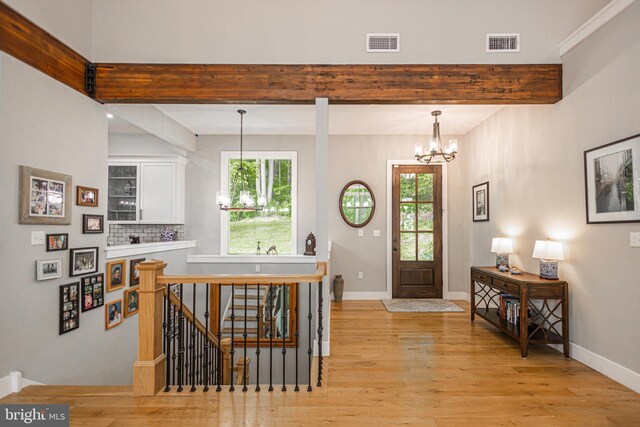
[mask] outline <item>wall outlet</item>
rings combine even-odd
[[[358,272],[358,279],[363,279],[364,277],[364,276],[363,272]]]
[[[360,229],[358,231],[358,235],[359,237],[363,237],[364,235],[364,230]]]
[[[45,232],[43,231],[35,231],[31,233],[31,245],[44,245],[45,243]]]
[[[631,232],[630,235],[630,246],[633,247],[640,247],[640,232]]]
[[[373,230],[373,236],[376,237],[380,237],[381,235],[381,231],[379,230]]]
[[[255,265],[255,271],[256,273],[260,272],[260,265]]]

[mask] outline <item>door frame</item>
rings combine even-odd
[[[407,165],[420,166],[425,164],[414,160],[408,160],[387,160],[386,177],[386,188],[387,192],[386,203],[387,224],[386,263],[386,299],[392,299],[392,278],[393,274],[392,255],[392,231],[393,225],[392,200],[393,196],[392,187],[392,171],[393,165]],[[431,165],[441,167],[442,177],[442,258],[443,298],[460,299],[464,299],[463,295],[457,295],[457,293],[449,293],[448,275],[448,207],[447,202],[448,198],[447,189],[447,164],[435,163]]]

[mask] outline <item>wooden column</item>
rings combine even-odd
[[[134,364],[133,387],[133,394],[139,396],[153,396],[164,387],[165,361],[166,357],[162,352],[162,338],[163,296],[164,285],[157,284],[157,277],[162,275],[167,264],[158,260],[151,260],[140,263],[137,267],[140,272],[139,307],[138,358]]]

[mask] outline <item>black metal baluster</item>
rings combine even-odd
[[[317,385],[318,387],[322,386],[322,378],[323,360],[322,349],[323,315],[322,311],[323,309],[323,295],[322,293],[323,283],[321,280],[318,284],[319,288],[318,293],[318,302],[319,300],[318,309],[318,346],[319,350],[318,369],[318,378]]]
[[[298,322],[296,320],[295,340],[296,338],[295,359],[295,386],[294,391],[297,392],[299,391],[298,364],[299,364],[298,360],[299,338]],[[295,314],[294,318],[298,320],[298,303],[295,306]],[[298,285],[296,282],[296,291],[298,291]],[[291,292],[288,294],[291,295]],[[295,293],[298,294],[298,292]]]
[[[171,316],[173,328],[170,332],[171,333],[172,349],[171,363],[172,365],[171,371],[172,375],[172,380],[171,384],[174,385],[176,384],[176,364],[177,356],[176,349],[178,345],[177,338],[178,334],[177,333],[178,323],[176,307],[175,305],[171,304],[170,311],[171,309]]]
[[[203,370],[204,368],[204,387],[203,391],[206,392],[209,390],[208,384],[209,380],[210,356],[209,351],[209,315],[209,296],[210,298],[209,289],[209,283],[207,283],[205,290],[206,294],[205,299],[205,311],[204,315],[205,321],[205,327],[204,350],[204,361],[205,359]]]
[[[308,356],[308,378],[309,384],[307,388],[308,393],[312,391],[311,379],[312,363],[312,308],[311,310],[312,302],[312,284],[313,283],[309,282],[308,295],[308,316],[307,314],[308,322],[308,348],[307,352]]]
[[[262,335],[262,331],[260,319],[261,318],[260,307],[261,298],[260,295],[261,286],[257,284],[257,297],[256,308],[257,312],[256,317],[257,333],[256,352],[256,387],[255,391],[260,393],[260,376],[259,378],[260,370],[260,342]]]
[[[192,315],[191,342],[191,387],[190,392],[195,392],[196,390],[195,384],[196,384],[196,325],[196,285],[194,282],[192,289],[193,295],[192,299],[193,303],[192,310]]]
[[[184,360],[184,351],[185,351],[183,343],[183,324],[184,320],[183,309],[183,284],[179,284],[179,296],[180,304],[178,316],[179,329],[178,330],[178,343],[179,347],[178,354],[178,368],[177,366],[178,385],[177,392],[183,392],[183,386],[182,388],[183,381],[182,375],[183,371],[182,368]]]
[[[230,361],[230,365],[228,368],[230,372],[230,387],[229,391],[232,392],[235,390],[233,377],[234,369],[234,356],[235,352],[234,345],[234,337],[235,315],[235,284],[232,284],[231,296],[232,300],[231,328],[231,338],[230,353],[231,357]]]
[[[281,300],[282,308],[281,310],[283,318],[282,322],[283,328],[281,332],[282,343],[283,369],[282,373],[283,375],[282,387],[281,391],[286,391],[286,352],[287,354],[286,345],[286,336],[288,331],[287,314],[287,297],[288,299],[287,291],[287,287],[283,284],[281,288]]]
[[[221,293],[222,285],[218,283],[218,304],[216,317],[217,327],[217,334],[218,344],[216,349],[217,371],[217,384],[216,391],[219,392],[223,389],[221,387],[222,377],[222,372],[223,366],[222,361],[222,357],[221,340],[222,334],[221,330],[222,328],[221,315],[222,317],[221,308]]]
[[[247,375],[246,371],[247,367],[246,363],[247,349],[247,329],[248,307],[247,295],[248,287],[246,283],[244,285],[244,325],[243,340],[244,338],[243,347],[243,386],[242,391],[245,392],[248,390],[246,382]]]
[[[164,391],[166,392],[170,391],[170,382],[171,366],[169,356],[170,351],[171,319],[171,312],[170,308],[171,306],[170,297],[171,293],[169,284],[167,284],[166,289],[166,295],[164,299],[165,309],[165,322],[163,323],[165,335],[165,343],[164,348],[166,368],[165,387]]]
[[[268,315],[269,325],[269,360],[270,364],[269,371],[269,386],[268,391],[273,391],[272,379],[273,369],[273,321],[272,317],[273,311],[273,284],[270,284],[269,287],[268,303],[269,311]]]

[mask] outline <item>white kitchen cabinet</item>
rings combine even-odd
[[[117,224],[183,224],[185,216],[185,170],[187,159],[181,156],[109,156],[109,171],[108,218],[109,222]]]

